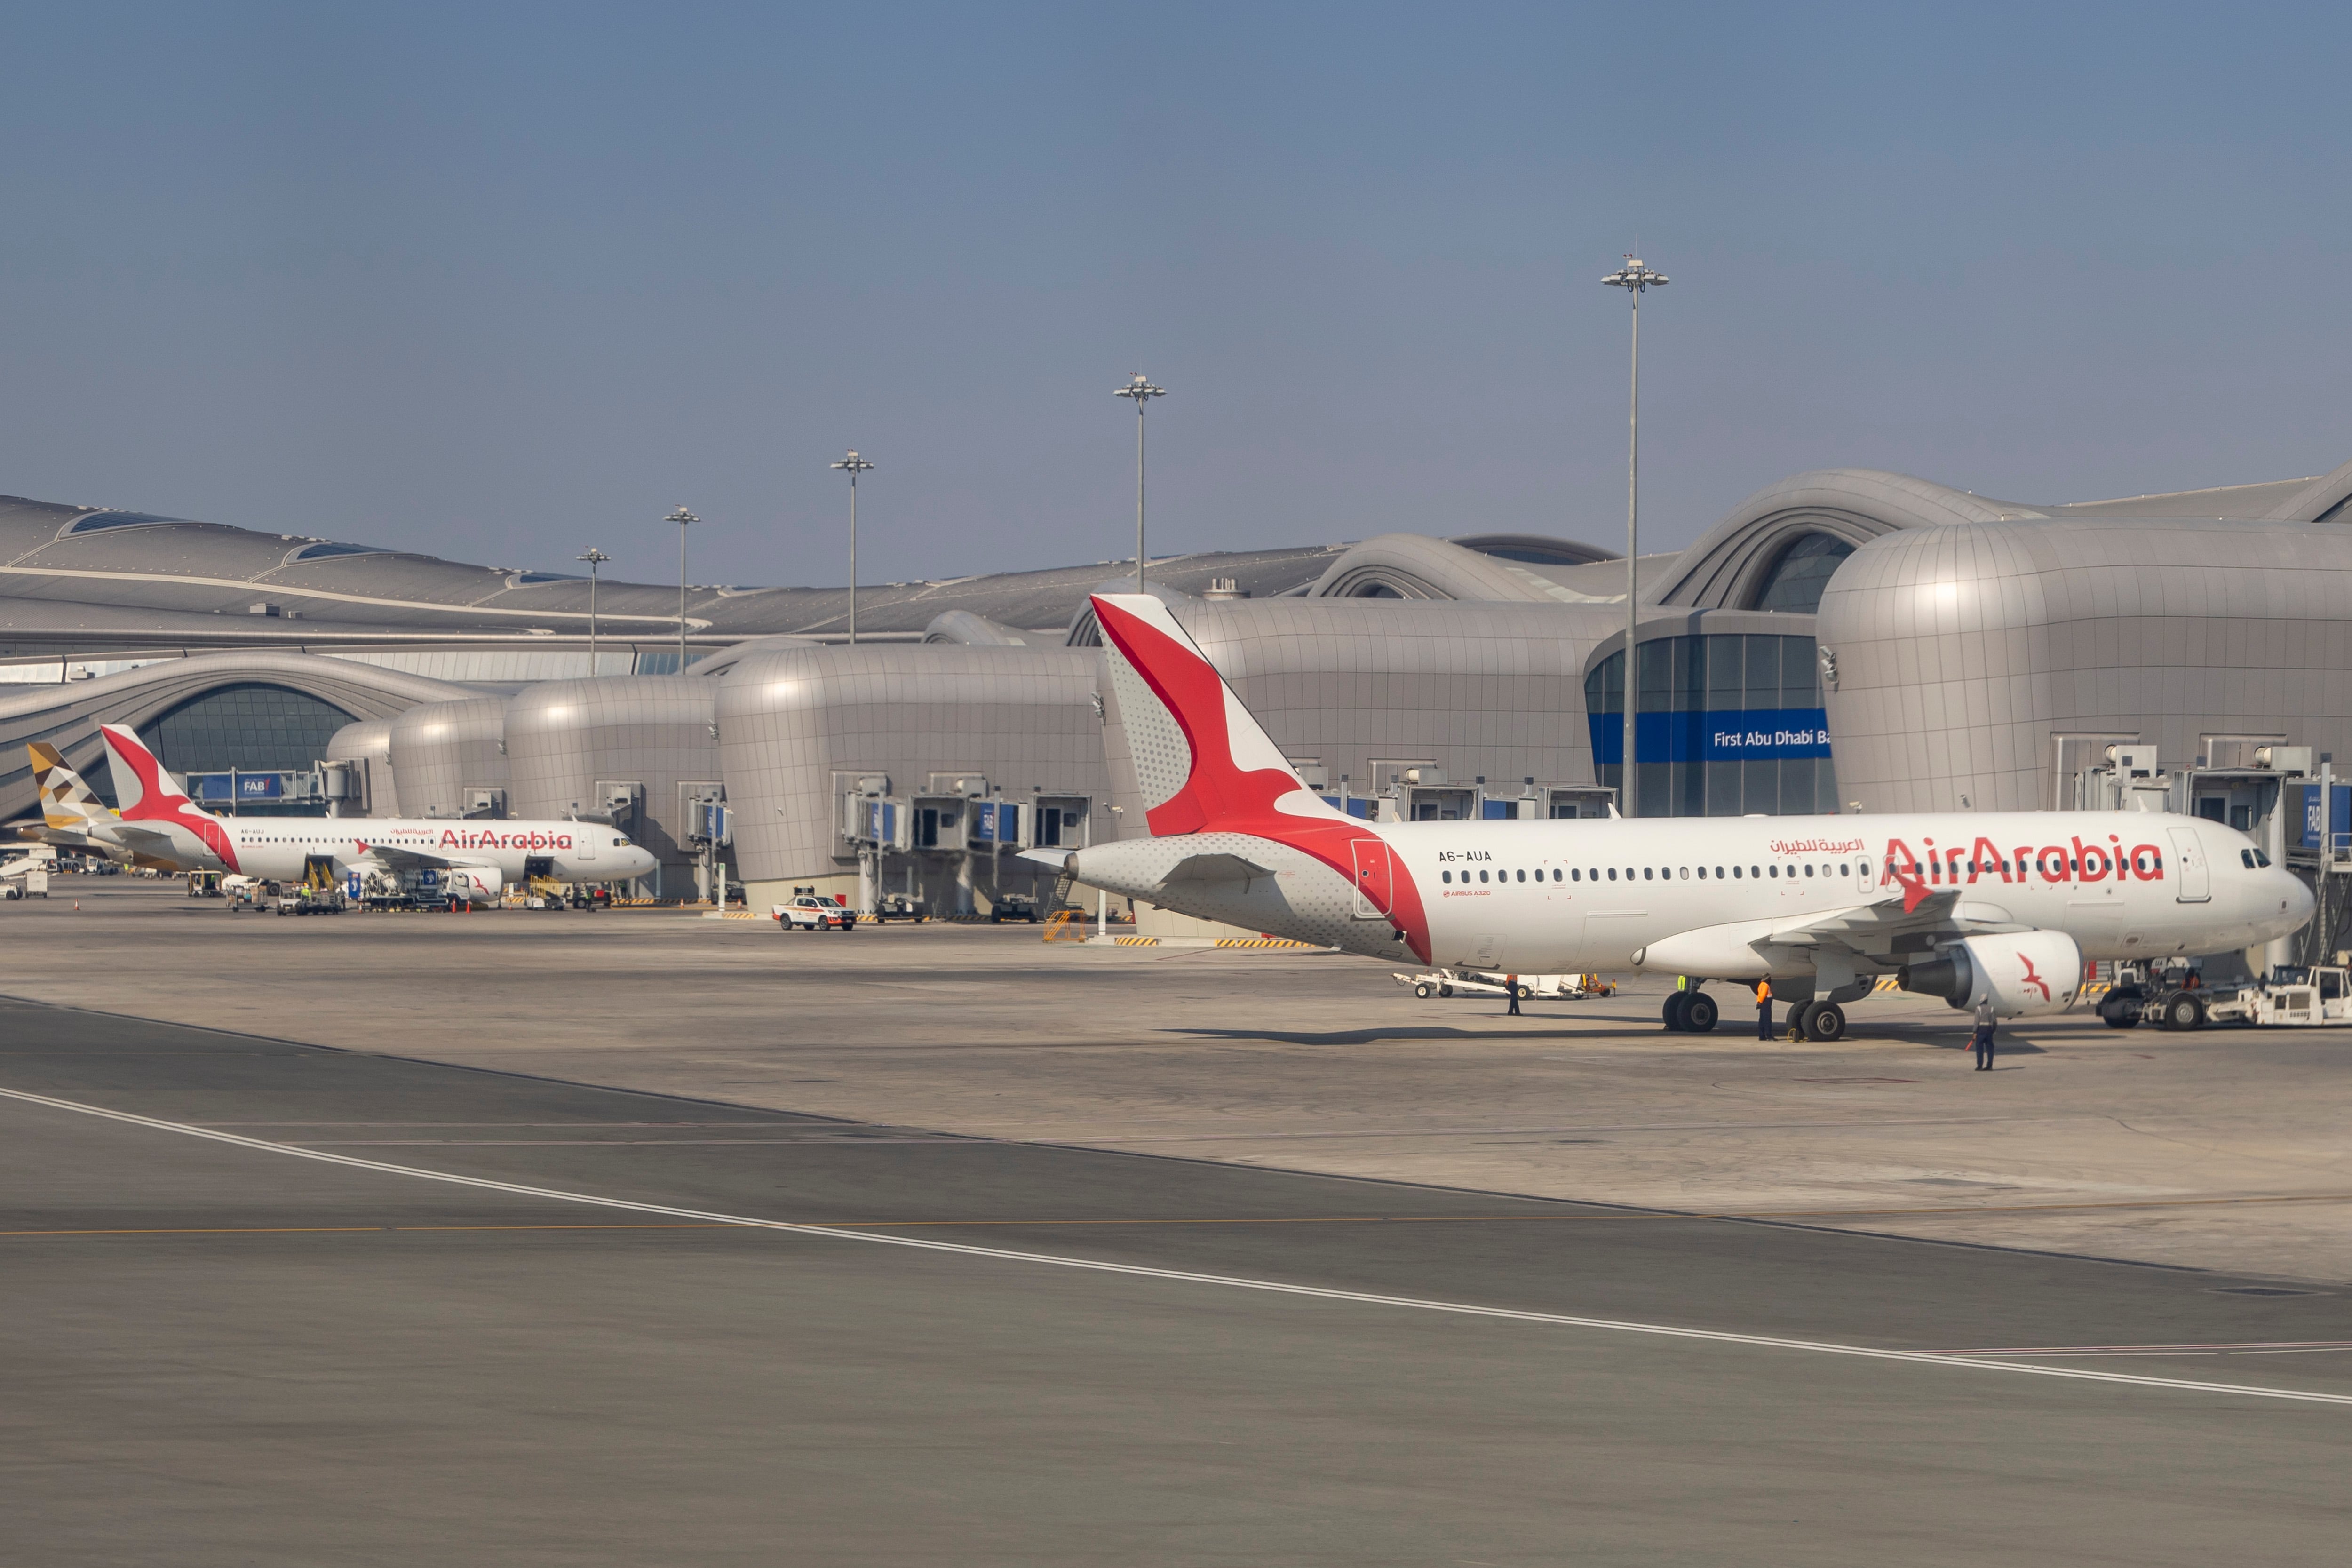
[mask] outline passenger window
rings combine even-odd
[[[1527,879],[1525,870],[1520,870],[1515,875],[1517,881],[1523,882]]]
[[[1806,877],[1811,878],[1815,874],[1813,866],[1808,862],[1804,868],[1804,873]]]
[[[1718,866],[1714,868],[1714,875],[1717,879],[1721,879],[1725,876],[1724,867]]]
[[[1680,868],[1680,875],[1682,879],[1688,879],[1690,876],[1690,871],[1689,868],[1685,867]]]
[[[1479,873],[1479,879],[1482,884],[1488,882],[1488,872],[1483,869]]]
[[[1617,879],[1617,870],[1612,867],[1608,873],[1608,879],[1612,880]]]
[[[1572,869],[1570,873],[1570,880],[1581,881],[1581,873],[1580,868],[1577,869]]]
[[[1734,879],[1738,879],[1741,878],[1741,868],[1736,866],[1731,868],[1731,873]]]
[[[1779,874],[1779,868],[1776,863],[1775,865],[1769,868],[1769,875],[1777,879]]]
[[[1449,884],[1454,880],[1452,870],[1445,870],[1441,873],[1442,882]]]
[[[1652,868],[1645,867],[1642,868],[1644,879],[1654,879],[1654,874]]]

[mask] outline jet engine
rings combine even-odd
[[[2076,941],[2062,931],[2036,931],[2014,934],[1970,936],[1940,950],[1935,959],[1911,963],[1901,972],[1901,989],[1944,998],[1954,1009],[1971,1010],[1989,999],[1997,1016],[2037,1016],[2062,1012],[2078,999],[2085,965]]]
[[[442,879],[445,895],[472,903],[488,903],[498,900],[503,889],[503,874],[498,868],[488,866],[452,867],[444,871]]]

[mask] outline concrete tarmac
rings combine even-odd
[[[2315,1563],[2352,1546],[2341,1489],[2352,1398],[2352,1342],[2340,1297],[2208,1273],[977,1138],[595,1087],[48,1007],[0,1004],[0,1236],[8,1398],[0,1402],[0,1499],[9,1560],[47,1563]],[[603,1206],[509,1191],[515,1184],[615,1199]],[[740,1223],[857,1227],[856,1237]],[[156,1120],[116,1121],[26,1096]]]
[[[1657,1024],[1664,982],[1642,980],[1611,1001],[1537,1005],[1513,1020],[1496,1000],[1415,1001],[1374,963],[1328,955],[1043,946],[1034,927],[891,927],[843,936],[781,934],[766,921],[711,921],[677,913],[498,913],[282,920],[235,915],[152,881],[60,877],[49,902],[0,905],[1,992],[66,1005],[870,1122],[1649,1207],[1759,1214],[1979,1245],[2112,1257],[2336,1288],[2352,1280],[2352,1035],[2341,1030],[2114,1031],[2087,1017],[2035,1020],[2005,1028],[1999,1071],[1969,1071],[1961,1016],[1916,997],[1872,997],[1853,1006],[1852,1037],[1832,1047],[1754,1039],[1752,1010],[1730,1005],[1716,1034],[1670,1037]]]

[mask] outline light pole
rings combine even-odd
[[[1137,593],[1145,593],[1145,443],[1144,416],[1146,405],[1150,399],[1165,395],[1165,390],[1151,384],[1141,372],[1132,373],[1129,385],[1114,390],[1114,395],[1133,399],[1138,416],[1137,436],[1137,488],[1136,509],[1137,544]]]
[[[586,552],[574,559],[590,564],[592,587],[589,610],[590,654],[588,675],[593,679],[597,673],[597,574],[599,567],[612,558],[596,547],[591,545]]]
[[[860,474],[873,469],[877,465],[862,458],[856,449],[849,449],[845,459],[832,464],[833,468],[848,472],[850,482],[849,588],[848,641],[853,647],[857,641],[856,611],[858,577],[856,552],[857,527],[857,481]]]
[[[678,673],[682,675],[687,668],[687,527],[700,521],[681,504],[664,519],[679,525],[680,586],[678,617],[678,645],[679,658]]]
[[[1646,267],[1640,258],[1628,255],[1623,268],[1602,279],[1604,285],[1626,289],[1632,303],[1632,375],[1630,401],[1628,535],[1622,756],[1621,767],[1621,812],[1626,817],[1637,815],[1634,784],[1636,764],[1636,718],[1638,700],[1637,631],[1639,340],[1637,308],[1646,287],[1667,285],[1667,277]]]

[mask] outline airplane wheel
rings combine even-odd
[[[1669,994],[1663,1006],[1663,1021],[1664,1028],[1670,1032],[1683,1032],[1688,1027],[1685,1018],[1691,994],[1678,989]]]
[[[2136,1026],[2141,1021],[2136,1014],[2120,1016],[2113,1015],[2102,1015],[2104,1022],[2111,1028],[2128,1029]]]
[[[1682,1010],[1682,1026],[1686,1032],[1704,1033],[1713,1031],[1718,1020],[1718,1009],[1713,998],[1703,993],[1687,993],[1688,999]]]
[[[2193,996],[2181,994],[2168,1004],[2165,1012],[2165,1024],[2168,1028],[2178,1030],[2192,1030],[2200,1026],[2204,1021],[2204,1011],[2200,1001]]]
[[[1815,1004],[1805,1015],[1803,1032],[1810,1039],[1822,1042],[1832,1042],[1843,1037],[1846,1028],[1846,1019],[1842,1008],[1835,1004],[1823,1002]]]

